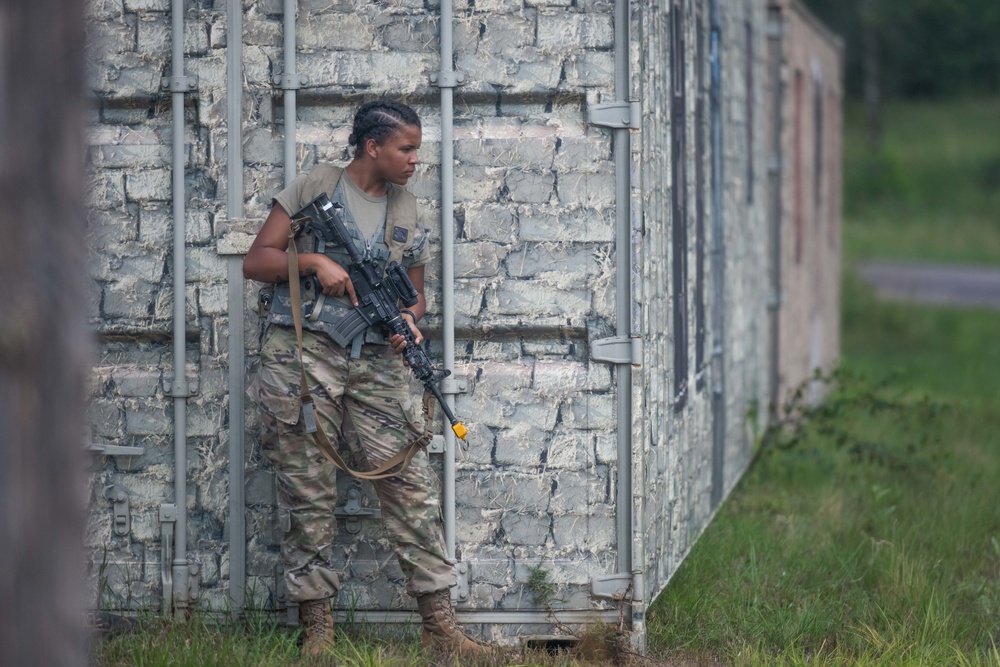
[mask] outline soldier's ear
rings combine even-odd
[[[377,158],[378,152],[380,147],[377,141],[373,138],[367,138],[364,143],[364,150],[368,157],[373,159]]]

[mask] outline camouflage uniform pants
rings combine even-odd
[[[271,324],[261,347],[259,373],[247,394],[260,405],[262,449],[276,468],[280,524],[284,532],[281,550],[290,600],[297,602],[335,597],[340,584],[332,558],[332,543],[336,529],[336,468],[324,457],[300,423],[299,370],[295,330]],[[324,430],[331,442],[347,442],[356,460],[374,469],[424,432],[424,420],[420,403],[410,392],[404,364],[387,346],[364,345],[360,359],[350,359],[349,352],[322,334],[304,331],[303,357],[311,394],[315,401],[317,425]],[[446,589],[456,583],[453,565],[446,557],[439,501],[439,479],[430,467],[427,452],[422,449],[401,474],[373,482],[380,501],[383,520],[408,583],[406,591],[413,597]],[[348,429],[350,437],[340,437]]]

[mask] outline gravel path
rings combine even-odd
[[[858,265],[858,272],[865,281],[872,285],[879,296],[885,299],[937,304],[993,308],[1000,309],[1000,268],[992,267],[935,265],[901,262],[868,262]]]

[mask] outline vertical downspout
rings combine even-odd
[[[281,79],[281,87],[283,91],[285,132],[284,137],[284,181],[286,188],[296,176],[296,91],[300,85],[296,70],[296,27],[295,23],[296,13],[296,0],[283,0],[283,75]]]
[[[228,257],[228,313],[229,403],[229,511],[230,515],[229,532],[229,600],[232,613],[237,614],[244,608],[246,579],[246,553],[244,443],[245,433],[244,390],[244,320],[245,298],[241,256]],[[242,0],[227,0],[227,211],[231,221],[243,218],[242,101]]]
[[[188,605],[188,568],[186,544],[186,458],[186,402],[190,394],[186,374],[185,350],[186,346],[185,237],[185,182],[184,95],[187,90],[183,57],[183,0],[171,0],[172,24],[171,44],[172,48],[172,76],[170,86],[172,97],[172,121],[173,143],[172,149],[173,261],[172,265],[174,302],[173,319],[173,358],[174,376],[169,394],[174,398],[174,454],[175,458],[174,483],[176,509],[172,569],[172,595],[176,616],[185,617]],[[168,609],[168,602],[164,599],[164,609]]]
[[[712,325],[713,336],[712,363],[713,462],[712,471],[711,504],[713,510],[720,503],[724,492],[724,470],[726,430],[725,344],[725,231],[723,213],[724,203],[721,68],[721,13],[720,0],[711,0],[710,11],[711,39],[711,74],[710,103],[712,166],[712,218],[713,240],[712,252],[713,302]]]
[[[615,168],[615,301],[616,337],[631,337],[631,295],[630,130],[624,127],[613,129],[613,157]],[[617,437],[618,479],[616,505],[619,511],[616,524],[619,572],[630,572],[632,568],[632,530],[631,519],[632,491],[632,367],[628,364],[617,364],[616,369],[617,401]],[[629,104],[629,91],[628,40],[629,0],[616,0],[614,12],[614,75],[615,103]]]
[[[781,272],[782,180],[783,176],[782,133],[782,102],[784,94],[784,86],[781,76],[783,55],[782,44],[784,28],[780,7],[771,6],[769,10],[768,36],[771,46],[773,91],[772,128],[772,154],[769,159],[768,171],[770,180],[772,201],[771,222],[771,297],[769,303],[771,326],[769,419],[773,422],[778,418],[780,395],[780,311],[782,303]]]
[[[442,322],[443,366],[449,373],[453,373],[455,365],[455,347],[454,332],[455,318],[454,295],[454,197],[453,88],[457,85],[459,78],[453,68],[453,11],[452,0],[442,0],[440,11],[440,71],[437,75],[436,82],[440,89],[441,138],[441,194]],[[456,500],[455,496],[456,472],[456,437],[450,428],[444,428],[445,446],[443,469],[443,514],[447,558],[454,560],[456,552]],[[455,381],[449,378],[442,385],[448,407],[454,407]]]

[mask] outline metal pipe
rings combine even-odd
[[[171,0],[172,24],[171,44],[172,50],[172,138],[173,260],[172,264],[174,301],[173,320],[173,358],[174,376],[170,394],[174,397],[174,453],[175,459],[174,482],[175,501],[177,508],[172,567],[174,608],[178,616],[184,616],[188,603],[188,569],[186,545],[186,404],[189,393],[186,372],[185,352],[186,344],[185,239],[185,195],[184,90],[176,83],[184,80],[183,42],[183,0]],[[169,608],[165,599],[164,609]]]
[[[296,90],[298,86],[298,77],[296,69],[296,0],[283,0],[283,39],[284,77],[283,81],[284,123],[285,127],[284,136],[284,180],[286,188],[296,176],[297,163],[296,158]]]
[[[617,127],[613,132],[613,157],[615,168],[615,255],[616,267],[615,282],[616,304],[615,309],[616,335],[628,338],[631,334],[631,247],[630,182],[630,129]],[[618,572],[630,572],[632,568],[632,524],[631,520],[632,492],[631,468],[632,456],[632,370],[629,364],[618,364],[616,368],[617,400],[617,440],[618,470],[616,527],[618,551]],[[629,34],[628,25],[629,9],[627,0],[616,0],[614,12],[615,37],[614,56],[615,102],[628,102],[629,82],[628,44]]]
[[[616,366],[617,449],[618,471],[616,503],[617,572],[631,576],[631,604],[627,612],[632,628],[633,644],[642,649],[645,643],[644,604],[644,571],[645,567],[642,486],[644,473],[641,456],[633,457],[633,378],[631,364],[621,363]],[[631,130],[627,127],[613,129],[613,157],[615,168],[615,304],[616,336],[627,338],[632,336],[632,300],[631,277],[632,258],[631,155]],[[630,70],[629,66],[630,20],[629,0],[616,0],[614,10],[614,78],[615,102],[628,105],[630,100]],[[637,118],[630,121],[631,128],[640,126]],[[639,495],[634,495],[634,489],[640,489]]]
[[[773,421],[777,419],[780,399],[780,311],[782,303],[781,274],[781,251],[782,203],[781,198],[783,173],[782,134],[782,102],[784,94],[784,87],[781,77],[782,60],[783,20],[780,8],[773,7],[769,9],[768,36],[771,46],[773,91],[772,152],[769,168],[769,178],[771,185],[771,269],[772,293],[769,305],[771,325],[770,356],[770,383],[769,418]]]
[[[442,269],[442,319],[443,364],[446,370],[453,373],[455,364],[454,244],[454,204],[453,87],[455,83],[455,75],[452,64],[453,52],[453,11],[452,0],[442,0],[440,12],[440,59],[441,69],[439,73],[441,126],[441,225]],[[455,526],[456,522],[456,458],[455,454],[456,438],[451,429],[444,428],[445,448],[443,466],[443,514],[447,557],[454,560],[456,552]],[[444,397],[448,406],[454,408],[454,395],[450,392]]]
[[[720,0],[712,0],[710,5],[711,47],[710,127],[712,158],[712,225],[713,233],[712,256],[713,303],[712,322],[712,373],[713,453],[711,503],[713,510],[720,503],[724,493],[724,471],[726,432],[725,341],[725,230],[723,212],[724,200],[723,163],[723,145],[721,73],[721,13]]]
[[[244,468],[245,426],[244,395],[244,318],[245,300],[241,256],[228,257],[228,289],[229,330],[228,334],[229,378],[229,479],[230,525],[229,550],[230,568],[229,589],[230,609],[236,614],[244,607],[246,579],[245,472]],[[242,0],[227,0],[227,33],[230,37],[227,50],[227,206],[229,219],[236,221],[244,215],[243,188],[242,129],[242,9]]]

